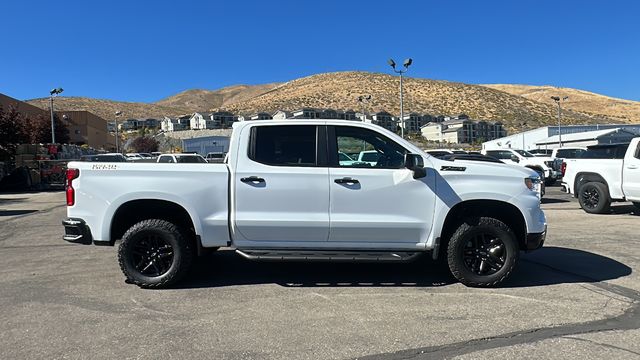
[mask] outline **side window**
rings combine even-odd
[[[316,151],[317,126],[313,125],[285,125],[283,126],[257,126],[252,129],[249,153],[249,158],[257,162],[268,165],[279,166],[316,166],[317,162]]]
[[[337,163],[333,166],[344,167],[352,167],[375,168],[398,169],[404,167],[404,156],[408,151],[401,146],[384,136],[374,131],[364,128],[344,126],[335,126],[335,141],[336,147],[334,151],[337,153]]]
[[[166,163],[170,162],[170,157],[168,156],[164,156],[160,157],[160,158],[158,162],[161,163]]]
[[[640,142],[639,142],[637,147],[635,153],[634,157],[638,159],[640,159]]]

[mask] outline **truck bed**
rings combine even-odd
[[[226,164],[211,164],[110,163],[72,162],[67,167],[81,170],[78,178],[72,181],[76,196],[75,205],[68,207],[67,214],[69,218],[83,218],[91,230],[91,235],[94,241],[110,241],[110,223],[119,207],[130,201],[148,200],[163,200],[181,204],[193,219],[196,233],[201,236],[203,247],[225,245],[229,239],[228,224],[228,198],[229,170]]]

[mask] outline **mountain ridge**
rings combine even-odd
[[[89,110],[106,119],[113,119],[115,111],[124,111],[123,118],[173,117],[198,111],[225,110],[244,115],[261,111],[292,110],[306,107],[361,110],[363,104],[358,102],[358,95],[372,94],[372,100],[364,106],[367,113],[384,110],[394,114],[399,114],[399,78],[390,74],[353,71],[344,71],[311,75],[286,82],[255,85],[234,85],[215,90],[189,89],[152,103],[127,102],[79,97],[58,97],[55,101],[55,107],[60,110]],[[438,80],[405,77],[405,113],[415,112],[436,115],[454,116],[463,113],[474,119],[501,121],[511,130],[557,124],[557,109],[552,100],[547,98],[551,94],[569,97],[573,100],[563,104],[563,122],[568,124],[587,123],[640,122],[640,102],[610,97],[582,90],[549,86],[498,84],[476,85]],[[48,110],[48,98],[27,100],[27,102]]]

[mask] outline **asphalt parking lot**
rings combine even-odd
[[[640,219],[633,206],[626,203],[615,204],[611,215],[588,215],[557,187],[549,187],[543,203],[549,222],[549,233],[544,249],[521,256],[520,266],[508,283],[500,289],[472,289],[455,282],[452,277],[426,260],[407,264],[255,263],[244,260],[230,251],[220,251],[199,260],[188,281],[171,290],[144,290],[125,283],[116,262],[116,248],[75,245],[63,242],[61,220],[65,214],[63,192],[0,195],[0,359],[65,358],[109,359],[114,358],[303,359],[334,359],[357,358],[386,359],[481,358],[504,359],[576,358],[589,359],[640,359],[640,294],[638,230]]]

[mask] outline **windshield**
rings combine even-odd
[[[527,151],[521,150],[513,150],[522,156],[525,157],[534,157],[534,155]]]

